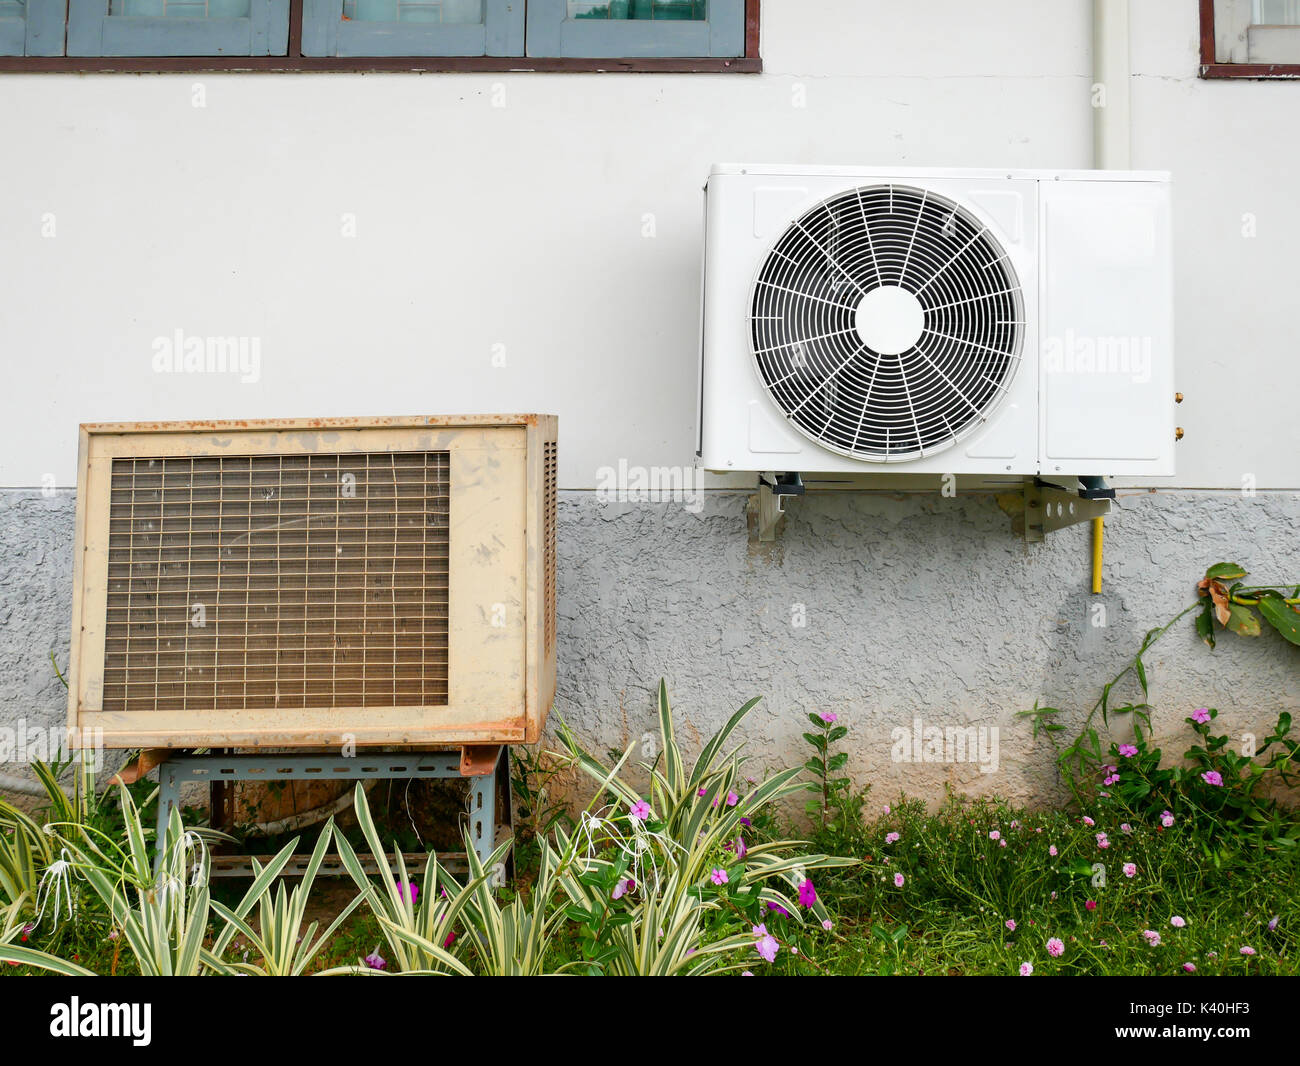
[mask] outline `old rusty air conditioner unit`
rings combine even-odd
[[[436,748],[537,741],[554,696],[556,677],[556,418],[521,415],[84,425],[80,437],[69,711],[70,727],[101,731],[104,746],[176,749],[291,748],[396,745]]]

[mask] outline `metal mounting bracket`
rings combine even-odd
[[[780,474],[766,473],[760,475],[758,494],[752,498],[757,520],[757,539],[761,542],[772,542],[776,540],[779,525],[784,515],[785,500],[791,496],[801,496],[805,494],[805,487],[798,471]]]
[[[1071,491],[1037,479],[1027,480],[1024,489],[1023,533],[1026,544],[1043,542],[1047,533],[1107,515],[1111,512],[1111,498],[1086,498],[1077,491]]]

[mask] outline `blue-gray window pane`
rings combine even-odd
[[[304,0],[303,55],[311,56],[364,57],[387,56],[519,56],[523,54],[525,0]]]
[[[241,56],[287,55],[289,0],[69,0],[67,54],[75,56]]]
[[[0,0],[0,56],[58,56],[64,53],[65,0]]]
[[[624,20],[694,20],[701,21],[706,19],[706,0],[609,0],[605,3],[594,0],[568,0],[568,14],[571,19],[586,18]]]
[[[744,0],[538,0],[528,0],[528,55],[537,57],[636,58],[665,57],[738,57],[744,54]]]

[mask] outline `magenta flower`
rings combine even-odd
[[[1191,717],[1194,722],[1202,724],[1207,723],[1212,719],[1207,708],[1201,708],[1193,711]]]
[[[1189,962],[1185,962],[1182,966],[1182,968],[1185,972],[1192,973],[1196,972],[1196,967],[1193,963]]]
[[[1009,919],[1004,923],[1006,928],[1010,931],[1014,932],[1017,926],[1014,919]]]
[[[726,798],[727,806],[732,807],[736,806],[738,802],[738,797],[737,793],[733,791],[729,791]]]
[[[1245,945],[1240,948],[1240,954],[1244,956],[1252,956],[1256,954],[1255,948]]]
[[[387,964],[385,959],[378,954],[378,945],[371,953],[364,957],[363,961],[365,965],[371,969],[381,971],[385,969]]]
[[[1117,773],[1109,775],[1103,779],[1103,784],[1106,786],[1110,786],[1120,781],[1121,780],[1120,776]]]
[[[710,879],[714,885],[721,886],[719,885],[727,884],[729,879],[726,870],[719,868],[713,868]]]
[[[1058,855],[1058,848],[1054,845],[1049,845],[1049,856],[1054,857]]]
[[[900,839],[900,833],[896,832],[891,832],[886,835],[885,840],[885,844],[892,844]]]
[[[1096,838],[1097,844],[1100,849],[1106,849],[1110,847],[1110,843],[1105,832],[1096,833]]]
[[[643,822],[647,821],[651,812],[648,802],[640,800],[630,807],[628,814],[631,819],[635,821]]]
[[[448,949],[453,945],[456,939],[456,933],[453,931],[448,933],[443,943],[443,948]]]
[[[1118,754],[1126,758],[1130,758],[1135,756],[1139,753],[1137,747],[1131,744],[1123,744],[1118,747]]]
[[[1273,916],[1267,924],[1268,931],[1275,931],[1279,921],[1279,916]]]
[[[767,931],[765,925],[755,925],[752,932],[756,938],[755,949],[762,958],[769,963],[774,962],[779,949],[779,943]]]
[[[773,912],[785,917],[790,917],[790,913],[781,905],[770,900],[766,905],[768,911]]]
[[[747,846],[742,837],[737,837],[732,845],[737,858],[743,860],[746,856],[748,852]]]
[[[1098,903],[1094,900],[1087,900],[1085,903],[1085,909],[1089,911],[1093,911],[1097,909]]]
[[[1166,810],[1160,814],[1160,823],[1166,828],[1172,827],[1174,823],[1174,817],[1170,811]]]
[[[837,715],[832,712],[821,712],[820,716],[823,722],[827,724],[834,724],[837,720]]]
[[[1083,824],[1089,827],[1093,827],[1095,825],[1095,821],[1091,817],[1087,816],[1083,816],[1081,820]]]
[[[399,880],[397,884],[397,891],[400,899],[405,900],[409,897],[410,901],[413,905],[418,897],[419,889],[415,882],[403,883]]]
[[[619,880],[615,886],[611,894],[611,898],[616,901],[620,899],[626,894],[635,890],[635,881],[629,878]]]
[[[896,873],[894,876],[894,884],[896,888],[900,888],[904,886],[905,880],[903,873]]]
[[[1201,774],[1202,779],[1209,785],[1217,787],[1222,786],[1223,782],[1221,774],[1217,771],[1210,770]]]
[[[1021,962],[1019,969],[1019,976],[1031,976],[1034,972],[1034,968],[1031,962]]]
[[[1123,864],[1122,871],[1126,877],[1131,878],[1135,877],[1137,872],[1137,866],[1132,862]]]
[[[1046,945],[1046,949],[1049,955],[1053,957],[1059,957],[1064,954],[1065,947],[1064,942],[1059,938],[1054,937],[1047,940]]]
[[[813,883],[810,879],[806,879],[798,886],[798,896],[800,905],[806,907],[811,907],[816,902],[817,896]]]

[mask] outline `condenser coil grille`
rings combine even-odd
[[[985,422],[1012,382],[1020,359],[1024,328],[1020,285],[1004,250],[987,227],[963,207],[930,191],[889,183],[859,188],[826,199],[793,223],[764,260],[754,284],[751,305],[751,340],[758,373],[778,408],[796,428],[826,448],[869,461],[903,461],[943,450]]]
[[[103,697],[104,711],[142,711],[443,705],[448,701],[448,636],[449,457],[446,451],[113,459],[111,477]]]

